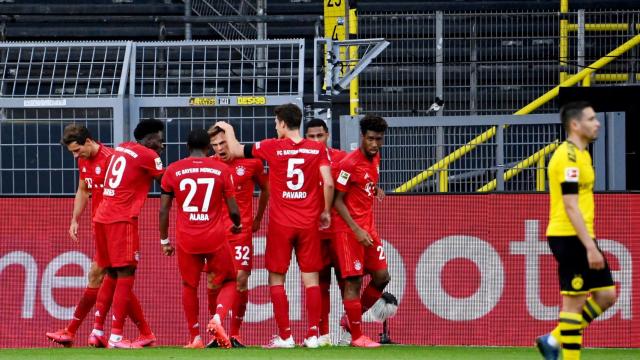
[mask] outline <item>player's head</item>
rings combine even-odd
[[[326,123],[321,119],[314,118],[305,124],[305,138],[311,140],[321,142],[327,145],[329,137],[329,133],[328,128]]]
[[[97,151],[98,147],[97,143],[93,140],[89,131],[85,126],[77,124],[69,124],[64,128],[61,144],[66,146],[69,151],[73,154],[74,158],[80,157],[86,159],[90,158]]]
[[[193,129],[189,134],[187,138],[187,147],[190,153],[192,153],[195,151],[202,151],[205,155],[208,154],[210,148],[209,137],[208,132],[204,129]]]
[[[229,149],[224,130],[219,127],[215,126],[210,126],[208,133],[209,137],[211,146],[216,155],[223,161],[228,161],[232,159],[232,156]]]
[[[153,150],[160,154],[164,147],[163,141],[164,123],[160,120],[151,118],[149,119],[145,119],[139,122],[134,131],[134,136],[137,141],[144,146]]]
[[[284,138],[287,132],[291,130],[296,130],[300,128],[302,117],[302,113],[299,107],[294,104],[291,103],[278,106],[273,110],[276,116],[275,122],[276,124],[276,130],[279,138]]]
[[[361,144],[361,149],[366,156],[373,157],[379,152],[383,144],[383,140],[384,134],[388,126],[386,122],[382,117],[368,114],[363,117],[360,121],[360,129],[362,137]]]
[[[568,136],[575,135],[589,142],[593,142],[597,138],[600,126],[600,122],[597,120],[595,112],[591,104],[585,101],[576,101],[565,104],[560,110],[560,115],[562,124]]]

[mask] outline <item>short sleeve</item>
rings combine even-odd
[[[268,175],[265,170],[265,168],[262,162],[260,161],[255,161],[254,165],[253,180],[253,181],[261,186],[265,185],[268,181]]]
[[[268,162],[275,156],[273,149],[274,145],[274,139],[266,139],[259,142],[254,143],[252,146],[252,155],[257,158],[264,160]]]
[[[164,172],[164,167],[161,159],[156,153],[149,149],[141,159],[141,167],[145,169],[147,173],[153,177],[161,176]]]
[[[81,180],[85,180],[86,178],[87,171],[85,161],[84,163],[84,159],[80,158],[79,158],[77,162],[78,166],[79,174],[79,179]],[[84,171],[83,169],[84,167]]]
[[[324,146],[324,151],[320,151],[320,157],[319,166],[330,166],[329,155],[328,156],[329,149]]]
[[[352,180],[353,174],[353,168],[349,162],[341,161],[336,168],[335,182],[335,186],[336,190],[343,192],[347,192],[350,186]]]
[[[162,180],[161,181],[161,190],[163,194],[173,194],[174,192],[172,177],[170,176],[163,176]]]
[[[575,155],[572,156],[568,153],[562,153],[560,157],[552,170],[561,187],[562,193],[564,195],[578,194],[579,190],[580,170],[576,161],[575,160]]]

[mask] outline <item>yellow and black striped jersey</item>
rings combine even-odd
[[[548,170],[548,176],[550,195],[550,216],[546,236],[574,236],[578,234],[570,221],[565,210],[562,195],[577,194],[579,208],[590,236],[595,239],[594,226],[594,199],[593,190],[595,178],[595,174],[592,164],[592,160],[588,150],[581,150],[571,142],[565,140],[557,149],[550,159]]]

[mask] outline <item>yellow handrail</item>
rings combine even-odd
[[[503,178],[505,182],[518,174],[524,169],[529,167],[537,162],[542,158],[543,159],[548,154],[554,151],[559,145],[559,141],[555,139],[555,141],[514,166],[514,167],[504,172]],[[486,192],[494,190],[497,186],[497,179],[494,179],[477,190],[477,192]],[[538,185],[537,187],[538,191],[540,191]]]
[[[591,23],[589,24],[585,24],[585,31],[592,32],[590,31],[597,32],[620,31],[628,31],[630,26],[629,24],[625,23]],[[567,31],[572,32],[578,31],[578,24],[568,24],[566,28]]]
[[[523,115],[528,114],[552,99],[558,95],[560,87],[569,87],[576,84],[596,70],[601,68],[640,43],[640,35],[636,35],[603,57],[588,66],[576,74],[571,76],[559,85],[550,90],[518,111],[513,114],[518,115]],[[395,189],[394,192],[407,192],[425,180],[434,175],[437,171],[445,169],[453,162],[457,160],[480,144],[493,137],[496,133],[497,128],[494,126],[437,162],[433,165]]]

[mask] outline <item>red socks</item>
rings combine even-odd
[[[233,316],[231,320],[230,329],[230,335],[235,336],[239,335],[239,330],[243,321],[246,310],[248,299],[248,291],[236,291],[236,301],[233,307]]]
[[[143,310],[137,297],[132,291],[130,294],[128,308],[127,312],[130,318],[139,330],[141,335],[152,335],[152,332],[145,318]]]
[[[116,285],[116,279],[108,275],[103,277],[103,281],[97,295],[96,305],[96,309],[94,324],[94,328],[98,330],[104,330],[104,324],[106,316],[109,311],[111,307]]]
[[[117,335],[122,335],[122,333],[129,303],[130,296],[135,280],[135,276],[128,276],[126,277],[119,277],[116,284],[113,302],[113,320],[111,333]]]
[[[99,288],[93,288],[87,287],[84,292],[73,314],[73,318],[67,327],[67,330],[71,333],[75,334],[78,328],[90,310],[92,309],[96,302]]]
[[[362,313],[366,312],[369,309],[373,306],[378,299],[382,296],[382,292],[375,288],[372,279],[364,290],[361,296]]]
[[[319,328],[319,334],[324,335],[329,333],[329,324],[330,302],[330,283],[320,282],[321,299],[322,303],[321,310]]]
[[[289,306],[287,296],[285,290],[284,285],[275,285],[270,287],[270,293],[273,306],[274,317],[275,317],[279,332],[279,336],[284,340],[288,339],[291,335],[291,331],[289,321]]]
[[[362,308],[361,303],[359,299],[351,299],[349,300],[343,300],[344,307],[349,323],[349,327],[353,340],[357,339],[362,335],[361,324],[362,312]]]
[[[322,300],[320,287],[316,285],[305,288],[306,306],[308,321],[309,328],[307,334],[304,338],[308,338],[312,336],[319,336],[318,329],[322,307]]]
[[[198,322],[199,308],[197,293],[197,289],[187,285],[183,284],[182,291],[182,297],[183,307],[187,321],[190,338],[191,340],[196,336],[200,335],[200,331]]]
[[[218,295],[220,292],[221,288],[217,288],[213,289],[208,288],[207,290],[208,300],[208,307],[210,316],[213,316],[216,312],[217,301]]]
[[[235,280],[233,281],[229,281],[224,283],[220,289],[219,294],[217,298],[217,304],[215,310],[215,314],[219,315],[220,320],[224,320],[229,311],[234,304],[236,300],[236,284]]]

